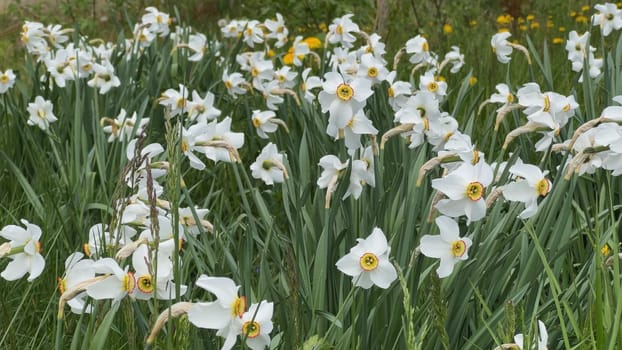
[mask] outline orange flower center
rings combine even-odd
[[[234,301],[231,306],[232,312],[232,316],[242,317],[245,311],[246,307],[246,297],[242,296],[244,297],[236,297]]]
[[[243,334],[244,334],[249,338],[253,338],[257,337],[260,333],[260,326],[258,322],[254,321],[248,321],[243,324],[242,329]]]

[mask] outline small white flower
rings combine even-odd
[[[397,277],[397,273],[395,268],[389,261],[390,247],[382,230],[376,227],[368,237],[364,239],[357,239],[358,243],[350,249],[350,252],[337,261],[336,265],[339,270],[345,274],[353,277],[353,281],[354,285],[367,289],[374,285],[384,289],[388,288]]]
[[[275,183],[281,183],[287,175],[283,163],[283,155],[278,153],[277,145],[270,143],[264,147],[254,163],[252,163],[250,167],[253,178],[260,179],[268,185],[272,185]]]
[[[521,163],[513,165],[509,170],[509,173],[522,178],[503,187],[503,195],[507,200],[525,202],[525,209],[518,215],[522,219],[526,219],[536,214],[538,207],[537,198],[546,196],[550,192],[552,184],[550,180],[546,178],[544,173],[535,165]]]
[[[37,96],[34,102],[29,104],[27,109],[30,115],[30,116],[27,122],[28,125],[34,125],[38,126],[41,130],[47,130],[50,123],[57,121],[56,117],[53,113],[53,106],[50,100],[44,100],[42,96]]]
[[[8,255],[11,261],[2,272],[0,276],[9,281],[17,280],[22,277],[27,273],[29,274],[28,281],[31,282],[41,274],[45,266],[45,260],[40,253],[41,249],[41,245],[39,241],[42,233],[40,227],[23,219],[21,221],[25,228],[15,225],[7,225],[0,230],[0,236],[8,240],[8,245],[10,248]],[[11,251],[19,251],[12,254]]]
[[[499,62],[506,64],[511,60],[510,56],[512,52],[513,48],[507,40],[511,36],[511,32],[501,32],[493,35],[491,39],[491,44],[493,51],[496,55]]]
[[[6,93],[9,89],[13,87],[15,83],[16,77],[12,69],[7,69],[7,70],[1,73],[0,76],[0,94],[2,94]]]
[[[435,221],[440,231],[440,235],[425,235],[421,238],[420,247],[421,253],[428,257],[440,259],[440,264],[437,272],[440,278],[448,277],[452,272],[455,264],[459,261],[468,259],[468,250],[472,243],[471,239],[467,237],[461,238],[459,234],[459,228],[457,223],[451,218],[444,216],[439,216]]]
[[[342,46],[347,48],[351,48],[356,38],[352,33],[358,33],[359,29],[358,25],[351,20],[352,14],[348,14],[334,19],[331,25],[329,25],[327,36],[328,40],[332,45],[337,43]]]
[[[442,178],[432,180],[432,187],[446,195],[449,199],[442,199],[436,204],[436,208],[443,214],[453,217],[458,217],[466,214],[468,223],[482,219],[485,215],[486,211],[486,205],[484,197],[485,193],[485,188],[492,182],[493,176],[493,172],[489,165],[481,159],[475,166],[470,163],[464,163],[446,176]]]
[[[617,7],[615,3],[607,3],[603,4],[596,4],[594,7],[599,13],[592,15],[592,24],[595,25],[600,26],[601,32],[603,36],[607,36],[611,33],[613,29],[617,30],[622,28],[622,13]]]

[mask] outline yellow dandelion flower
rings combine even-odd
[[[523,17],[519,17],[517,21],[518,21],[519,24],[521,24],[525,22],[525,19]]]
[[[575,21],[578,23],[587,23],[587,17],[582,15],[578,15],[577,17],[576,15]]]
[[[530,14],[525,18],[529,21],[531,21],[535,19],[535,15],[531,14]]]
[[[571,16],[569,17],[575,17],[577,16],[577,12],[575,11],[571,11],[569,15]]]
[[[618,8],[622,8],[622,2],[617,2],[616,5]]]
[[[553,44],[562,44],[564,43],[564,39],[559,37],[556,37],[552,39]]]
[[[602,246],[601,251],[602,255],[606,257],[610,255],[611,254],[611,250],[608,244],[606,244]]]
[[[510,30],[507,28],[501,28],[497,31],[500,33],[504,32],[508,32]]]
[[[548,27],[546,28],[553,28],[555,25],[553,21],[551,20],[547,20],[546,26]]]
[[[477,26],[478,23],[477,20],[473,19],[474,20],[471,20],[469,24],[471,25],[469,26],[475,27],[473,26]]]
[[[477,82],[477,78],[475,76],[471,76],[469,79],[469,84],[470,86],[474,86]]]
[[[319,27],[319,29],[323,32],[327,32],[327,28],[326,24],[322,22],[323,23],[320,23],[318,27]]]
[[[525,31],[527,30],[527,26],[523,24],[524,25],[520,25],[519,28],[521,31]]]
[[[565,32],[566,30],[566,28],[562,26],[561,25],[558,29],[559,32]]]
[[[585,12],[590,10],[590,6],[588,5],[584,5],[581,7],[581,11],[584,12]]]
[[[443,27],[443,31],[445,34],[449,34],[453,32],[453,27],[449,24],[444,24]]]
[[[308,37],[304,39],[303,42],[307,44],[310,50],[322,48],[322,42],[316,37]]]
[[[532,29],[536,29],[540,27],[540,26],[539,22],[535,21],[537,22],[533,22],[530,24],[530,28]]]
[[[513,19],[511,15],[509,14],[505,14],[497,17],[497,23],[500,25],[507,25],[511,23]]]

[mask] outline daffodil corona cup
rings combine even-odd
[[[364,13],[337,13],[348,6],[337,6],[334,19],[313,18],[318,29],[287,27],[288,16],[263,8],[267,18],[231,18],[218,21],[218,31],[203,33],[176,12],[150,7],[118,24],[123,31],[114,42],[86,36],[80,28],[25,21],[19,39],[25,52],[25,66],[0,70],[0,167],[2,283],[6,283],[1,348],[164,349],[525,349],[620,348],[620,220],[622,157],[622,41],[618,40],[622,17],[618,4],[604,3],[583,9],[572,17],[577,27],[560,30],[553,18],[508,13],[497,17],[498,33],[485,28],[486,16],[464,20],[439,8],[439,40],[422,25],[401,28],[408,39],[395,45],[381,33],[367,33]],[[545,45],[534,35],[539,27],[547,34]],[[53,335],[41,326],[56,318]],[[458,13],[465,18],[474,2]],[[413,1],[413,10],[430,4]]]

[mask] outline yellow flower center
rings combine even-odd
[[[473,154],[472,164],[475,165],[479,162],[479,151],[475,150],[471,153]]]
[[[339,24],[336,28],[336,34],[341,35],[343,34],[343,27],[340,25]]]
[[[180,147],[182,152],[182,153],[186,153],[187,152],[189,147],[188,148],[188,144],[186,140],[182,140],[181,143]]]
[[[567,112],[569,111],[571,107],[570,104],[566,104],[562,109],[563,112]]]
[[[232,84],[231,81],[227,80],[224,83],[226,88],[228,89],[226,90],[230,90],[232,88]]]
[[[123,290],[129,293],[131,293],[134,289],[136,285],[136,281],[132,272],[128,272],[124,277],[123,286]]]
[[[9,82],[10,80],[8,76],[3,74],[3,75],[0,76],[0,82],[4,84],[10,83]]]
[[[90,251],[90,247],[88,243],[84,243],[86,244],[83,244],[83,250],[85,254],[87,257],[91,257],[92,252]]]
[[[457,240],[451,243],[451,251],[453,256],[456,257],[461,257],[466,253],[467,247],[466,243],[462,240]]]
[[[253,117],[252,119],[252,123],[255,128],[257,128],[261,125],[261,121],[260,118],[256,117]]]
[[[428,41],[425,41],[422,46],[422,50],[425,52],[429,51],[429,46],[427,42]]]
[[[161,15],[157,15],[156,18],[156,22],[159,23],[163,23],[163,19]]]
[[[376,269],[378,265],[379,261],[376,255],[372,253],[366,253],[361,257],[359,262],[362,269],[366,271],[371,271]]]
[[[368,70],[368,76],[372,78],[374,78],[378,75],[378,71],[377,68],[373,67],[370,67]]]
[[[252,77],[257,77],[259,73],[259,71],[256,67],[252,67],[250,72]]]
[[[257,337],[260,333],[260,326],[258,322],[254,321],[248,321],[243,324],[242,329],[243,334],[245,335],[249,338],[253,338]]]
[[[236,297],[234,301],[231,306],[232,312],[232,316],[242,317],[245,311],[246,307],[246,297],[242,296],[244,297]]]
[[[37,116],[42,119],[45,119],[46,113],[42,108],[38,108],[40,109],[37,109]]]
[[[182,97],[183,98],[178,98],[176,102],[177,107],[181,109],[185,107],[187,102],[187,100],[186,99]]]
[[[507,102],[508,103],[512,103],[514,101],[514,97],[513,94],[509,93],[511,94],[508,94],[506,98]]]
[[[424,127],[424,130],[428,131],[430,130],[429,123],[429,119],[424,117],[425,118],[422,118],[423,123]]]
[[[60,278],[59,276],[58,281],[58,288],[59,292],[61,295],[65,292],[67,287],[66,286],[66,281],[64,278]]]
[[[550,192],[551,186],[549,185],[551,185],[549,180],[545,178],[544,178],[540,180],[539,180],[536,185],[536,189],[537,193],[541,196],[545,196]]]
[[[136,285],[139,290],[144,293],[152,293],[154,289],[154,287],[152,283],[152,279],[151,275],[145,275],[138,278],[137,283]]]
[[[336,93],[338,98],[343,101],[348,101],[353,97],[354,93],[354,91],[351,86],[348,85],[344,83],[345,84],[340,84],[337,88]]]
[[[427,87],[430,92],[435,92],[437,91],[439,87],[437,83],[434,81],[433,81],[429,83]]]
[[[544,103],[543,110],[545,112],[549,112],[550,110],[550,97],[546,95],[545,95],[544,99]]]
[[[472,182],[467,185],[466,190],[466,196],[473,201],[477,201],[481,199],[483,197],[484,193],[484,187],[481,183],[477,182]]]
[[[391,87],[389,87],[387,91],[388,95],[389,98],[393,98],[395,95],[394,89]]]

